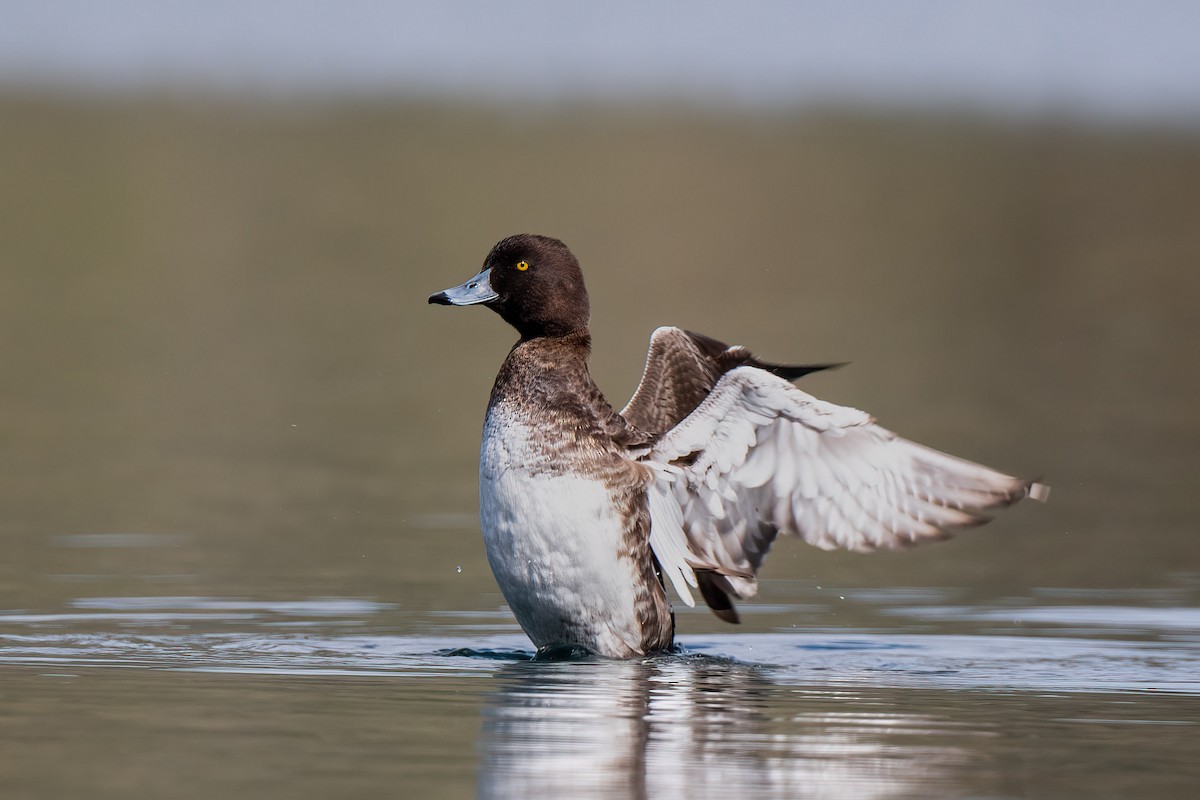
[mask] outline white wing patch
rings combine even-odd
[[[877,424],[865,412],[820,401],[764,370],[744,366],[726,373],[696,410],[654,444],[644,463],[653,468],[655,479],[649,490],[652,521],[651,546],[676,591],[691,605],[689,586],[696,587],[695,568],[717,571],[740,598],[755,594],[755,575],[778,533],[792,533],[823,549],[842,548],[859,551],[897,547],[947,537],[952,531],[987,521],[987,513],[1028,496],[1043,500],[1048,490],[1040,484],[1018,479],[900,438]]]
[[[690,607],[695,607],[695,600],[688,587],[697,588],[698,583],[688,557],[688,541],[683,529],[683,516],[679,506],[653,486],[648,490],[649,506],[651,518],[650,546],[659,562],[660,568],[670,581],[678,596]]]

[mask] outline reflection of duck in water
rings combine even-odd
[[[672,648],[675,622],[664,589],[664,577],[690,606],[694,587],[719,617],[737,622],[733,599],[753,596],[758,570],[778,533],[793,533],[820,547],[865,550],[896,547],[944,538],[953,530],[981,523],[989,512],[1028,496],[1043,498],[1045,487],[911,443],[880,427],[864,412],[826,403],[797,390],[788,380],[822,367],[789,367],[759,363],[748,351],[672,327],[654,332],[642,381],[628,405],[618,413],[606,401],[589,376],[589,303],[579,264],[563,243],[546,237],[519,234],[499,242],[489,254],[480,273],[465,284],[430,296],[429,302],[452,305],[484,304],[498,312],[521,336],[500,369],[489,402],[480,460],[481,519],[488,560],[517,621],[537,646],[578,645],[600,655],[623,658]]]
[[[777,797],[914,798],[933,785],[948,795],[959,766],[979,770],[979,755],[961,746],[962,724],[925,713],[900,710],[895,701],[905,704],[906,694],[860,697],[848,689],[802,689],[772,683],[770,668],[705,657],[686,656],[622,662],[526,663],[508,665],[497,673],[499,689],[487,698],[479,744],[481,759],[478,789],[479,797]],[[924,695],[906,700],[918,705],[929,700]]]

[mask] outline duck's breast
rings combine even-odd
[[[519,412],[498,405],[490,409],[485,425],[480,460],[480,494],[481,524],[488,559],[498,584],[519,623],[537,646],[568,643],[581,644],[602,655],[624,658],[642,652],[644,619],[639,619],[639,585],[645,581],[643,569],[631,557],[628,539],[631,523],[628,497],[617,496],[603,476],[569,468],[576,462],[556,438],[553,448],[544,439],[548,431],[530,424]]]

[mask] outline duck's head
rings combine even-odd
[[[589,300],[578,261],[563,242],[549,237],[530,234],[520,234],[503,239],[492,248],[479,273],[465,283],[429,296],[428,303],[461,306],[481,304],[494,310],[526,339],[548,336],[560,336],[587,331],[589,315]]]

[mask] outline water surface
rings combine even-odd
[[[1139,627],[1128,620],[1129,606],[1108,605],[1121,630],[1076,606],[1038,607],[1031,621],[1023,608],[973,610],[1031,624],[1023,633],[908,633],[912,626],[684,636],[681,653],[624,663],[590,659],[551,663],[533,661],[529,643],[502,614],[433,615],[423,622],[438,633],[389,633],[378,618],[388,611],[367,602],[328,598],[276,603],[193,597],[79,599],[69,613],[0,615],[5,714],[0,726],[9,786],[44,793],[113,795],[136,789],[169,796],[203,796],[211,793],[319,796],[356,787],[371,794],[390,784],[434,796],[511,796],[526,792],[565,791],[586,796],[648,796],[654,793],[778,797],[1083,796],[1185,796],[1195,781],[1194,753],[1200,739],[1200,657],[1194,608],[1163,609],[1161,626]],[[777,619],[809,617],[822,604],[812,587],[810,604],[773,608]],[[73,743],[78,755],[64,770],[56,759]],[[886,601],[877,591],[866,603]]]

